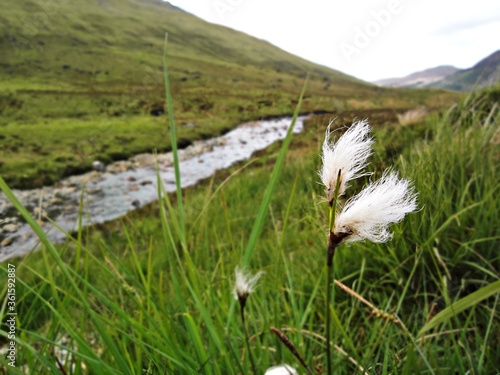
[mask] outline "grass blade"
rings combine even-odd
[[[175,174],[176,187],[178,211],[181,233],[181,238],[184,248],[187,244],[186,241],[186,237],[184,213],[181,182],[179,160],[177,144],[176,126],[175,125],[172,98],[168,71],[167,54],[167,43],[168,33],[165,37],[163,63],[164,61],[164,74],[167,109],[170,127],[170,132]]]
[[[99,317],[94,311],[80,289],[71,275],[71,272],[50,240],[39,224],[34,220],[23,205],[19,201],[2,178],[0,176],[0,188],[13,205],[23,217],[41,241],[63,273],[70,284],[76,295],[82,302],[82,304],[107,346],[113,353],[117,362],[124,371],[124,373],[131,373],[127,362],[115,342],[106,331],[99,321]]]
[[[421,337],[426,332],[444,322],[450,319],[461,312],[476,305],[483,300],[497,293],[500,293],[500,280],[498,280],[455,302],[440,312],[435,316],[426,324],[422,327],[417,337]]]
[[[248,243],[243,256],[242,267],[245,268],[249,265],[250,259],[254,251],[257,242],[260,236],[270,204],[271,199],[278,182],[284,162],[287,151],[292,138],[294,128],[300,109],[302,101],[307,85],[307,79],[306,79],[296,107],[292,121],[285,138],[277,159],[268,184],[250,235]]]

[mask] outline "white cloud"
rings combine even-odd
[[[404,75],[439,65],[454,65],[462,68],[469,67],[499,48],[497,35],[500,35],[500,4],[489,0],[462,1],[442,0],[438,2],[431,0],[359,0],[355,2],[341,2],[325,0],[298,1],[276,0],[208,0],[204,1],[182,0],[171,0],[170,2],[210,22],[221,24],[269,41],[283,49],[307,59],[330,67],[366,80],[372,80]],[[346,58],[346,43],[359,50]]]

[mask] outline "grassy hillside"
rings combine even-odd
[[[88,170],[95,159],[107,162],[128,157],[136,153],[170,149],[164,112],[163,57],[165,32],[169,35],[168,52],[175,113],[182,143],[218,134],[245,120],[291,113],[306,75],[311,74],[302,112],[325,111],[337,113],[344,110],[383,108],[403,109],[424,105],[433,108],[447,106],[454,97],[450,94],[427,91],[398,91],[376,87],[330,69],[313,64],[283,51],[265,42],[226,28],[207,23],[160,0],[89,0],[82,2],[42,2],[28,0],[9,4],[0,15],[0,172],[12,186],[24,188],[52,183],[64,176]],[[182,124],[192,125],[183,129]]]
[[[329,116],[317,116],[309,121],[304,131],[293,140],[268,210],[262,217],[258,209],[267,189],[280,144],[256,157],[250,166],[240,165],[218,174],[207,183],[182,192],[184,207],[168,198],[112,223],[79,232],[65,244],[39,252],[0,268],[2,275],[15,268],[18,324],[17,363],[38,374],[66,373],[85,374],[252,374],[251,355],[260,374],[273,365],[285,362],[299,368],[298,362],[269,329],[275,326],[286,334],[315,373],[325,373],[324,328],[326,230],[328,209],[317,173],[320,165],[319,154]],[[332,340],[336,346],[332,358],[335,374],[494,374],[500,371],[499,313],[500,261],[498,250],[498,175],[500,116],[496,90],[462,100],[443,116],[434,115],[405,126],[396,123],[394,113],[376,110],[370,118],[375,138],[374,151],[369,168],[377,179],[384,168],[392,166],[403,176],[414,181],[420,209],[392,228],[394,239],[381,245],[363,241],[337,249],[335,277],[371,303],[372,308],[337,288],[332,305],[336,315]],[[251,272],[266,271],[246,306],[246,328],[242,325],[232,293],[235,266],[239,264],[249,241],[251,228],[260,216],[265,222],[250,262]],[[432,329],[421,331],[440,312],[451,313]],[[358,192],[369,177],[356,180],[350,190]],[[352,120],[355,113],[347,113],[337,121],[339,126]],[[485,287],[498,291],[481,300]],[[5,347],[6,324],[0,332]],[[467,307],[459,313],[452,311],[462,304]],[[10,370],[9,374],[21,374],[22,368]],[[7,360],[2,357],[0,363],[7,367]],[[1,294],[8,293],[5,283]]]
[[[500,82],[500,49],[482,60],[472,67],[468,69],[461,70],[441,80],[427,86],[437,88],[460,91],[469,91],[474,89],[497,84]]]

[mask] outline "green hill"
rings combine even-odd
[[[30,187],[53,183],[64,176],[88,170],[93,160],[97,159],[108,162],[155,149],[162,151],[170,148],[164,111],[163,58],[165,33],[168,32],[168,53],[175,112],[182,144],[221,133],[245,120],[292,113],[306,76],[311,74],[302,112],[323,111],[337,113],[344,110],[380,108],[407,108],[423,105],[438,107],[450,104],[451,94],[428,91],[403,91],[380,88],[328,68],[314,64],[290,54],[266,42],[227,28],[208,23],[162,1],[148,0],[90,0],[81,2],[25,0],[5,6],[0,16],[0,172],[13,187]]]
[[[460,91],[469,91],[475,88],[479,88],[494,85],[500,82],[500,49],[468,69],[461,70],[447,77],[440,81],[427,85],[431,87]]]

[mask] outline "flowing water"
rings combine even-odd
[[[142,154],[128,160],[111,164],[102,172],[95,171],[65,179],[55,186],[23,191],[15,190],[14,194],[32,214],[35,218],[39,218],[43,228],[53,242],[62,242],[66,237],[65,232],[73,232],[77,227],[79,208],[83,190],[83,211],[82,220],[83,226],[106,222],[120,217],[132,210],[150,203],[158,199],[156,162],[158,167],[161,180],[167,193],[175,191],[175,182],[172,152],[158,155]],[[179,151],[182,187],[187,187],[211,176],[217,171],[249,158],[256,151],[264,149],[273,143],[284,138],[291,123],[291,118],[278,119],[246,123],[219,137],[195,143],[185,149]],[[27,224],[23,223],[4,195],[0,192],[0,262],[23,255],[39,246],[39,241]],[[294,128],[296,134],[303,129],[304,117],[299,117]],[[55,225],[48,222],[47,217],[54,221]]]

